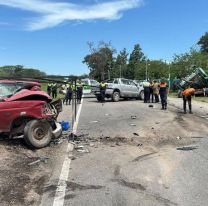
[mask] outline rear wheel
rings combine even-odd
[[[120,93],[117,91],[115,91],[112,96],[112,101],[117,102],[120,100]]]
[[[42,148],[48,145],[50,142],[52,138],[52,129],[49,123],[47,122],[42,121],[38,120],[33,120],[29,122],[28,122],[24,130],[24,138],[26,143],[30,146],[34,148]]]
[[[144,91],[141,91],[139,95],[139,98],[142,100],[144,100]]]

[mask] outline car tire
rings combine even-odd
[[[49,123],[45,121],[37,120],[33,120],[29,122],[28,122],[24,130],[24,139],[25,141],[28,145],[29,146],[33,148],[42,148],[47,146],[50,142],[52,138],[52,129]]]
[[[118,91],[114,91],[116,92],[113,92],[112,99],[113,102],[118,102],[120,99],[120,93]]]
[[[139,95],[139,99],[142,100],[144,100],[144,91],[141,91]]]

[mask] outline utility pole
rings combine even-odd
[[[148,77],[147,76],[147,59],[146,62],[146,82]]]

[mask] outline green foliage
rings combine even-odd
[[[90,70],[90,76],[100,81],[108,78],[108,76],[113,67],[114,63],[114,61],[113,54],[115,53],[115,49],[111,46],[111,43],[100,42],[97,47],[96,46],[95,48],[93,43],[88,43],[90,51],[90,54],[86,55],[84,58],[83,63],[87,64],[87,65]]]
[[[29,68],[23,68],[25,67],[21,65],[17,65],[11,66],[13,65],[9,65],[7,66],[0,67],[0,77],[17,77],[32,78],[45,77],[46,75],[46,73],[39,71],[41,70]]]
[[[208,32],[206,32],[200,39],[197,44],[200,46],[201,53],[202,52],[208,53]]]

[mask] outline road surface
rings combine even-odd
[[[197,115],[183,114],[181,110],[173,106],[169,106],[167,111],[160,111],[160,104],[144,104],[143,102],[134,100],[128,101],[98,103],[95,98],[85,98],[83,103],[78,125],[76,143],[74,151],[70,156],[71,159],[67,174],[68,178],[62,182],[62,187],[64,184],[64,199],[60,198],[59,205],[100,206],[165,206],[179,205],[184,206],[203,206],[207,205],[208,199],[208,156],[207,147],[208,143],[207,136],[207,119],[201,118]],[[44,192],[47,200],[43,205],[57,205],[54,202],[54,195],[57,194],[57,181],[46,184]]]

